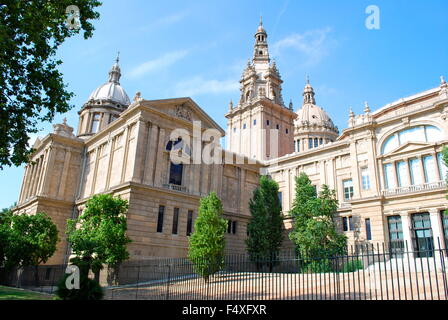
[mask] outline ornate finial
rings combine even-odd
[[[292,112],[293,108],[293,103],[291,98],[289,105],[289,110],[291,110]]]
[[[262,23],[262,16],[260,13],[260,26],[264,25]]]
[[[232,111],[233,109],[233,102],[234,101],[230,100],[229,105],[229,110]]]
[[[67,119],[68,118],[64,117],[63,122],[64,125],[67,125]]]
[[[310,79],[308,73],[306,76],[306,83],[309,84],[310,84]]]
[[[118,65],[119,61],[120,51],[118,51],[117,54],[116,62]]]
[[[136,92],[136,93],[133,100],[135,102],[137,102],[141,100],[141,92]]]
[[[350,107],[349,116],[350,118],[354,118],[355,115],[352,109],[352,107]]]
[[[366,100],[365,105],[364,112],[366,113],[370,113],[370,111],[371,111],[368,103]]]
[[[441,84],[442,85],[446,84],[446,81],[444,76],[440,76]]]

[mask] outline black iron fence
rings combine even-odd
[[[448,300],[447,250],[442,249],[438,240],[427,239],[433,244],[413,243],[412,247],[405,242],[398,246],[396,242],[389,244],[361,244],[349,247],[342,253],[325,254],[321,252],[300,255],[296,252],[283,252],[275,257],[255,260],[246,255],[226,255],[223,260],[213,262],[202,260],[192,262],[185,258],[129,261],[116,268],[102,271],[101,279],[106,299],[121,300],[159,299],[168,300],[268,300],[276,299],[289,300]],[[65,271],[65,266],[43,266],[38,268],[38,285],[36,285],[36,269],[29,268],[0,275],[2,284],[32,289],[52,293]]]

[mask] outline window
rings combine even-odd
[[[344,201],[348,201],[352,199],[354,194],[353,181],[350,179],[351,180],[347,180],[343,181]]]
[[[382,154],[386,154],[392,151],[398,147],[412,141],[413,142],[434,142],[442,140],[443,136],[441,130],[433,126],[428,125],[424,126],[418,126],[400,131],[392,135],[385,140],[382,146],[381,150]]]
[[[413,238],[414,248],[417,252],[417,257],[432,257],[434,248],[433,243],[432,231],[430,218],[429,213],[421,213],[412,215],[412,220]]]
[[[368,168],[362,168],[361,170],[361,174],[362,186],[363,190],[369,190],[370,188],[370,182]]]
[[[408,172],[407,168],[406,163],[405,161],[399,161],[398,163],[397,161],[396,169],[397,173],[398,185],[400,187],[404,187],[409,186]]]
[[[300,140],[301,139],[297,140],[297,152],[300,152]]]
[[[320,138],[319,141],[319,145],[322,145],[323,143],[323,138]]]
[[[348,231],[348,219],[347,217],[343,217],[342,220],[343,231],[345,232]]]
[[[390,250],[392,254],[397,256],[401,256],[404,250],[404,242],[402,226],[401,216],[391,216],[387,218],[388,222],[389,236],[390,246]]]
[[[372,240],[371,228],[370,219],[368,218],[366,219],[365,219],[366,235],[366,240]]]
[[[349,216],[349,230],[352,231],[354,230],[353,216]]]
[[[253,125],[256,126],[256,120],[257,119],[253,120]]]
[[[243,129],[246,129],[246,124],[243,124]]]
[[[280,127],[278,123],[276,126],[276,129],[280,129]]]
[[[318,138],[314,138],[314,148],[317,148],[318,146]]]
[[[446,180],[447,176],[447,166],[446,166],[444,161],[443,160],[443,154],[441,153],[437,153],[437,158],[439,170],[441,180]]]
[[[183,165],[182,163],[177,164],[171,163],[170,167],[169,182],[170,184],[179,185],[179,186],[182,185]]]
[[[163,231],[163,224],[164,216],[165,206],[159,206],[158,218],[157,223],[157,231],[158,233],[162,233]]]
[[[233,221],[232,224],[232,233],[235,234],[236,234],[237,230],[237,221]]]
[[[100,116],[100,114],[98,113],[94,113],[91,125],[91,133],[97,133],[99,128]]]
[[[116,118],[117,120],[119,116],[114,114],[110,114],[109,120],[109,124],[110,123],[116,120]]]
[[[236,132],[236,128],[234,126],[233,130],[234,134]]]
[[[445,247],[447,250],[448,248],[448,214],[444,212],[446,211],[441,211],[442,224],[444,233]]]
[[[286,128],[285,133],[288,134],[289,132],[288,128]]]
[[[178,226],[179,212],[179,208],[174,208],[173,216],[172,233],[172,234],[177,235],[178,231]]]
[[[282,206],[282,192],[278,192],[278,197],[280,205],[281,208]]]
[[[311,138],[308,139],[309,149],[312,149],[313,147],[313,139]]]
[[[189,236],[190,236],[192,232],[193,216],[193,212],[192,210],[188,210],[187,223],[187,228],[186,235]]]
[[[229,233],[230,235],[232,228],[232,222],[231,220],[227,220],[227,233]]]
[[[267,126],[271,125],[270,124],[270,121],[268,119],[266,122]]]
[[[411,177],[412,186],[413,185],[419,185],[423,183],[423,177],[422,177],[420,168],[419,159],[415,159],[417,158],[413,159],[410,159],[409,162]]]
[[[297,151],[296,146],[296,141],[294,141],[294,151],[296,152]]]
[[[396,185],[395,180],[393,176],[393,172],[394,168],[393,164],[389,163],[384,165],[384,169],[385,187],[387,189],[391,189],[396,188]]]
[[[425,182],[429,183],[434,182],[437,180],[436,175],[436,169],[434,160],[433,156],[424,156],[423,159],[423,163],[425,178]]]

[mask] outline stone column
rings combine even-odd
[[[153,184],[154,186],[161,187],[162,184],[161,179],[163,165],[163,158],[165,150],[164,140],[165,136],[165,129],[161,128],[160,127],[159,135],[159,139],[156,154],[155,171]]]
[[[399,183],[396,167],[396,161],[392,161],[394,162],[391,162],[393,171],[393,178],[395,182],[395,188],[399,188],[400,186],[399,187]]]
[[[135,142],[136,151],[134,156],[135,158],[133,162],[133,171],[132,175],[131,180],[138,183],[142,183],[143,179],[143,172],[145,164],[145,160],[147,152],[148,145],[149,133],[146,122],[142,118],[138,120],[136,125]]]
[[[120,183],[123,183],[125,179],[127,164],[128,155],[129,145],[129,141],[130,129],[131,131],[130,125],[128,125],[125,130],[124,137],[123,148],[123,153],[122,166]]]
[[[69,167],[70,169],[71,152],[68,148],[66,151],[63,168],[62,172],[61,179],[58,192],[58,198],[64,199],[64,193],[67,179],[68,175]]]
[[[436,180],[437,182],[443,180],[440,175],[440,170],[438,161],[437,154],[438,153],[435,152],[431,153],[432,157],[433,157],[435,166],[436,174]]]
[[[444,233],[440,212],[436,207],[435,209],[431,209],[429,210],[431,225],[434,242],[434,247],[439,250],[439,242],[442,249],[443,247],[443,243]]]
[[[422,184],[425,184],[426,182],[425,172],[424,167],[423,159],[420,155],[418,158],[419,162],[419,169],[421,174],[422,180]]]
[[[146,164],[144,170],[144,178],[143,183],[149,185],[153,185],[153,173],[155,165],[157,155],[158,135],[158,127],[150,123],[148,131],[150,131],[147,152],[147,156],[146,154],[147,159]]]
[[[403,239],[405,243],[405,251],[406,249],[406,243],[407,245],[407,250],[409,253],[409,258],[413,259],[414,257],[413,248],[412,235],[412,231],[411,216],[409,212],[401,212],[400,214],[401,218],[403,234]]]
[[[106,175],[105,190],[108,190],[110,185],[110,180],[112,168],[112,165],[114,154],[115,145],[116,141],[116,137],[112,137],[114,138],[109,139],[108,144],[109,144],[108,161],[107,160],[108,163]]]
[[[19,201],[18,202],[19,204],[23,202],[24,200],[24,196],[26,185],[27,180],[28,176],[29,169],[29,165],[26,165],[25,168],[24,175],[22,181],[21,189],[19,197]]]
[[[56,150],[52,145],[48,149],[48,161],[46,165],[46,168],[44,176],[42,191],[42,195],[47,196],[49,195],[50,189],[49,191],[51,179],[51,171],[54,167],[54,163]]]

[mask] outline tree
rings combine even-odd
[[[87,272],[91,269],[95,275],[95,280],[99,281],[99,273],[102,268],[104,263],[110,266],[114,266],[128,259],[129,255],[127,248],[127,244],[131,242],[126,233],[127,227],[126,216],[128,208],[128,202],[118,197],[114,197],[110,195],[96,195],[87,201],[85,211],[76,219],[67,220],[67,238],[73,253],[76,257],[70,260],[75,264]]]
[[[259,182],[259,186],[254,190],[253,195],[249,202],[249,208],[252,216],[248,226],[248,237],[246,240],[247,249],[251,260],[256,263],[259,270],[266,261],[272,273],[273,263],[277,258],[283,238],[282,230],[283,220],[280,201],[278,197],[279,186],[276,182],[266,176],[262,176]]]
[[[7,233],[8,241],[7,239],[8,246],[5,251],[6,263],[7,267],[22,267],[31,266],[35,267],[35,283],[38,287],[38,266],[43,263],[46,263],[50,257],[54,254],[58,240],[58,231],[56,226],[51,219],[46,213],[38,213],[34,215],[21,214],[19,215],[13,215],[9,220],[9,225],[10,229]]]
[[[9,246],[9,235],[11,224],[12,212],[9,208],[5,208],[1,210],[0,211],[0,267],[3,267],[6,257],[6,251]]]
[[[69,105],[69,101],[74,94],[68,91],[58,67],[63,62],[54,58],[59,46],[68,38],[83,31],[85,39],[91,37],[94,29],[93,25],[88,21],[99,18],[99,13],[94,9],[102,4],[96,0],[49,0],[45,1],[37,0],[5,0],[0,5],[0,165],[0,170],[4,166],[19,165],[28,161],[28,157],[31,152],[28,143],[28,135],[38,131],[38,121],[52,121],[56,113],[65,113],[74,106]],[[79,9],[79,28],[69,28],[68,25],[74,25],[74,20],[66,14],[66,8],[71,5],[76,5]]]
[[[321,193],[318,196],[315,189],[307,175],[302,172],[299,177],[296,177],[296,195],[290,215],[294,222],[293,231],[288,235],[296,246],[298,252],[305,262],[312,262],[311,259],[316,258],[324,262],[326,258],[334,254],[344,254],[347,239],[345,235],[338,234],[334,225],[333,216],[338,207],[338,202],[334,190],[330,190],[327,185],[323,185]]]
[[[209,282],[209,277],[219,271],[223,266],[224,260],[225,238],[225,234],[227,227],[227,221],[222,218],[223,210],[221,201],[217,196],[215,192],[211,192],[208,196],[201,199],[200,202],[198,217],[195,222],[195,230],[191,235],[189,241],[189,250],[188,255],[190,260],[193,264],[195,272],[204,278],[205,282]]]

